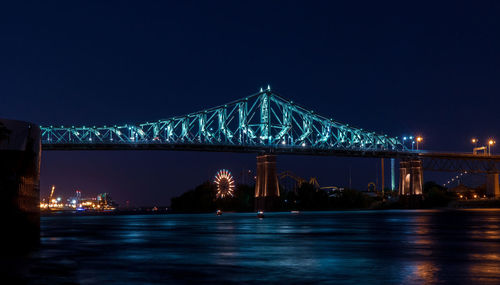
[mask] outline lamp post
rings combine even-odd
[[[472,138],[471,141],[473,145],[474,143],[474,147],[477,147],[478,141],[478,139],[476,138]]]
[[[419,142],[420,144],[423,140],[424,139],[420,136],[416,137],[416,148],[418,151],[419,147]]]
[[[408,138],[407,136],[403,136],[403,144],[405,147],[407,143],[405,142],[409,139]]]
[[[491,155],[491,148],[495,143],[496,145],[496,141],[492,139],[491,138],[488,142],[488,154]]]

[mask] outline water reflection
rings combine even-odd
[[[410,261],[405,267],[403,271],[404,284],[435,284],[440,283],[439,277],[437,273],[441,270],[440,266],[434,263],[431,259],[433,252],[436,248],[436,243],[431,229],[432,217],[429,213],[421,213],[410,218],[406,223],[407,228],[406,232],[411,233],[406,235],[407,242],[411,245],[413,249],[412,252],[413,256]]]
[[[498,276],[500,273],[500,229],[498,222],[500,221],[499,217],[495,216],[480,217],[474,216],[472,229],[469,234],[469,238],[475,242],[472,245],[476,248],[468,255],[468,259],[471,261],[468,269],[471,281],[483,284],[498,284]],[[484,243],[488,244],[488,248],[483,248],[477,247],[478,243]]]
[[[1,259],[4,276],[18,278],[20,284],[82,284],[105,283],[111,284],[242,283],[315,283],[338,284],[432,284],[437,283],[500,284],[500,211],[364,211],[359,212],[328,212],[291,214],[287,213],[270,213],[262,220],[257,219],[254,214],[194,215],[111,216],[95,217],[47,217],[42,219],[42,244],[40,250],[28,256]]]

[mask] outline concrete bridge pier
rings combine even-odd
[[[277,174],[276,169],[276,156],[269,154],[265,154],[257,156],[257,173],[255,189],[255,211],[270,211],[277,210],[279,206],[279,190]]]
[[[497,172],[495,173],[488,173],[487,175],[486,192],[488,197],[497,198],[499,198],[500,196],[499,174],[498,172]]]
[[[419,159],[412,159],[410,160],[406,160],[400,161],[400,170],[399,189],[399,193],[400,201],[404,203],[407,207],[419,207],[422,201],[423,181],[423,172],[422,161]]]
[[[0,119],[0,222],[2,226],[2,244],[1,251],[17,253],[27,250],[39,244],[40,230],[39,187],[41,146],[40,139],[40,130],[38,126],[25,122]]]

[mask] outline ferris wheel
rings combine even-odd
[[[217,187],[216,192],[216,198],[220,198],[219,199],[227,197],[233,197],[234,195],[235,182],[233,177],[230,171],[225,169],[220,169],[216,174],[214,178],[214,183],[215,183]]]

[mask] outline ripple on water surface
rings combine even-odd
[[[372,211],[277,213],[268,213],[264,219],[257,219],[254,213],[225,213],[221,217],[214,214],[176,215],[43,217],[41,245],[40,249],[26,256],[2,257],[2,268],[8,278],[17,278],[18,283],[41,284],[92,284],[104,282],[109,284],[236,283],[314,283],[337,284],[429,284],[437,283],[500,284],[500,212],[492,210],[469,211]]]

